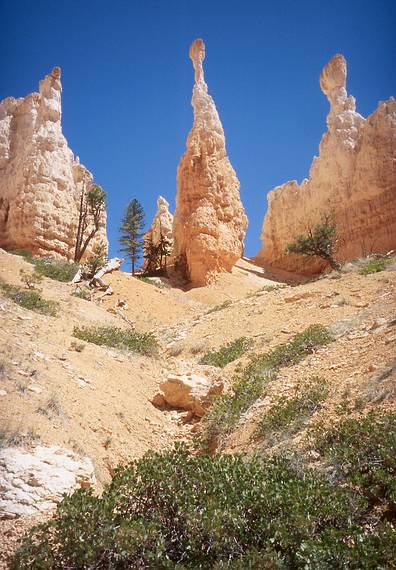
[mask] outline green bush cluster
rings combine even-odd
[[[43,299],[39,291],[31,290],[24,290],[1,281],[0,282],[0,290],[10,299],[21,307],[46,315],[53,316],[57,315],[59,306],[56,302]]]
[[[392,518],[396,523],[396,414],[391,412],[386,413],[377,410],[369,412],[366,416],[342,418],[341,422],[328,428],[322,424],[313,429],[314,443],[315,447],[321,454],[334,468],[338,478],[343,480],[354,488],[358,487],[362,493],[373,506],[380,506],[387,514],[387,518]]]
[[[234,428],[243,414],[256,400],[262,396],[265,385],[276,377],[278,370],[283,367],[296,364],[317,348],[332,341],[332,337],[325,327],[319,324],[315,324],[295,336],[290,343],[283,344],[261,356],[254,357],[234,384],[230,393],[219,396],[210,411],[204,419],[204,428],[205,438],[211,448],[216,447],[221,438],[228,435]]]
[[[271,407],[259,423],[256,432],[256,436],[276,441],[283,439],[298,432],[310,416],[317,411],[321,403],[326,399],[328,392],[328,388],[324,379],[315,377],[305,384],[299,384],[296,388],[296,394],[294,397],[278,396],[273,403]]]
[[[177,446],[175,450],[162,453],[149,452],[143,458],[117,470],[112,481],[105,489],[101,497],[95,497],[90,490],[80,490],[62,500],[53,518],[31,530],[12,560],[10,570],[40,570],[53,568],[110,569],[148,568],[153,569],[196,569],[247,568],[332,569],[390,568],[396,560],[394,529],[385,523],[365,529],[362,524],[366,515],[366,503],[355,493],[327,482],[312,469],[296,470],[286,456],[266,459],[227,455],[213,457],[191,455],[185,446]]]
[[[232,305],[232,302],[229,298],[227,301],[226,299],[223,303],[216,305],[210,309],[208,310],[206,314],[210,314],[224,309]]]
[[[11,253],[21,256],[28,262],[33,264],[35,267],[35,272],[40,275],[63,282],[67,282],[71,281],[77,272],[79,267],[78,264],[66,262],[67,261],[50,257],[34,257],[31,251],[24,249],[14,249]]]
[[[360,275],[366,275],[374,273],[380,272],[386,269],[386,268],[389,263],[389,259],[379,258],[374,258],[369,259],[367,263],[362,267],[358,271]]]
[[[251,341],[245,337],[241,337],[223,346],[218,351],[210,351],[201,357],[199,364],[214,366],[224,368],[228,364],[243,355],[251,345]]]
[[[81,340],[102,346],[106,346],[114,348],[124,349],[146,355],[155,355],[158,351],[158,345],[154,336],[149,333],[141,333],[131,330],[126,330],[110,326],[93,326],[91,327],[75,327],[73,331],[73,336]]]

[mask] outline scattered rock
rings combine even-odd
[[[89,458],[82,459],[67,449],[63,449],[58,446],[37,446],[32,451],[14,447],[7,448],[0,450],[0,487],[2,491],[0,499],[0,518],[5,519],[32,515],[52,509],[61,498],[64,493],[69,493],[78,487],[91,487],[95,483],[94,466]]]
[[[189,375],[172,375],[167,376],[167,380],[161,383],[160,387],[162,391],[153,398],[152,402],[156,407],[163,408],[167,406],[184,410],[189,411],[194,415],[198,417],[202,417],[211,403],[213,396],[222,392],[223,388],[223,384],[219,382],[214,382],[205,377],[193,374]]]

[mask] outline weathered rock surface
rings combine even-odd
[[[186,375],[182,375],[170,374],[167,378],[160,386],[162,393],[157,394],[152,401],[155,406],[162,407],[167,405],[191,412],[195,416],[202,417],[212,401],[213,395],[223,392],[223,384],[218,382],[214,382],[205,377],[194,374]]]
[[[324,265],[320,260],[304,258],[295,255],[285,256],[285,248],[297,235],[306,233],[307,227],[320,221],[320,212],[330,212],[334,214],[340,237],[340,245],[337,257],[341,260],[350,260],[369,253],[387,251],[396,247],[396,101],[392,97],[386,102],[380,102],[374,113],[365,120],[355,109],[355,99],[346,92],[347,65],[343,56],[337,53],[323,69],[320,79],[321,88],[329,100],[330,110],[327,120],[328,131],[323,135],[320,145],[319,157],[314,158],[311,166],[309,179],[305,179],[300,185],[294,180],[276,188],[268,194],[268,211],[264,221],[262,235],[263,247],[256,260],[266,266],[306,274],[314,273],[323,269]]]
[[[149,233],[154,245],[158,245],[161,239],[161,235],[167,239],[173,246],[173,235],[172,231],[173,225],[173,216],[169,210],[169,204],[166,199],[161,196],[159,196],[157,200],[157,211],[155,215],[150,229],[147,233]]]
[[[157,211],[152,222],[150,229],[144,234],[144,242],[152,241],[154,246],[158,246],[161,240],[161,235],[168,240],[171,252],[173,248],[173,216],[169,210],[169,204],[166,199],[161,196],[159,196],[157,200]],[[147,265],[147,260],[142,264],[143,270]]]
[[[239,195],[239,182],[227,156],[224,132],[213,99],[209,96],[207,85],[204,80],[202,63],[205,57],[205,47],[202,40],[198,39],[191,44],[190,55],[195,71],[195,82],[192,99],[192,104],[194,111],[194,125],[188,136],[185,153],[181,159],[177,174],[177,194],[173,228],[175,257],[186,264],[187,275],[191,282],[197,285],[203,285],[211,281],[218,272],[230,271],[243,252],[243,242],[247,225],[247,220]]]
[[[20,516],[31,516],[52,509],[61,498],[64,493],[72,492],[75,488],[91,486],[95,483],[94,466],[89,458],[82,459],[70,451],[56,446],[49,447],[38,446],[31,450],[13,447],[5,448],[0,451],[0,519],[13,518]]]
[[[69,259],[73,258],[78,219],[79,200],[83,186],[92,182],[92,174],[75,158],[62,133],[61,120],[61,70],[56,67],[40,83],[39,93],[33,93],[23,98],[16,99],[9,97],[0,102],[0,244],[4,249],[23,248],[31,249],[35,254],[53,254]],[[96,239],[107,243],[105,224]]]

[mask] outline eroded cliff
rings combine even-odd
[[[40,82],[39,93],[33,93],[23,98],[8,97],[0,103],[0,247],[7,249],[26,248],[39,255],[52,254],[69,259],[73,259],[78,220],[79,201],[83,187],[88,185],[92,180],[92,174],[75,158],[62,133],[61,118],[61,70],[56,67]],[[97,238],[107,244],[105,225],[105,218]]]
[[[388,101],[380,103],[374,113],[366,119],[356,112],[355,98],[347,94],[346,87],[347,65],[343,56],[337,53],[323,69],[320,79],[320,86],[330,102],[330,111],[327,120],[328,131],[323,135],[320,145],[319,156],[314,158],[311,166],[309,178],[304,180],[300,185],[295,181],[288,182],[268,193],[268,211],[265,217],[261,238],[264,245],[257,258],[259,263],[271,267],[304,274],[310,274],[320,271],[325,266],[320,260],[304,258],[294,255],[286,255],[285,248],[297,235],[306,233],[307,228],[320,221],[321,213],[333,213],[339,233],[339,248],[337,255],[340,260],[349,260],[368,253],[387,251],[396,247],[396,101],[391,97]]]

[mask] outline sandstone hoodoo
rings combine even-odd
[[[191,44],[190,55],[195,71],[195,82],[192,99],[192,104],[194,111],[194,123],[187,140],[185,152],[178,166],[176,207],[173,229],[175,258],[186,271],[186,276],[194,285],[203,285],[209,282],[220,272],[230,271],[243,252],[243,245],[247,224],[247,219],[239,196],[239,182],[227,156],[224,133],[216,107],[205,82],[202,63],[205,57],[205,45],[201,39],[197,39]]]
[[[157,211],[155,215],[150,228],[146,233],[144,237],[145,242],[147,245],[150,241],[154,247],[158,247],[164,238],[169,246],[169,250],[172,251],[173,245],[173,216],[169,210],[169,204],[166,199],[161,196],[159,196],[157,200]],[[143,264],[143,270],[149,266],[147,258]]]
[[[74,156],[62,132],[61,119],[61,70],[56,66],[40,83],[39,93],[33,93],[23,98],[9,97],[0,102],[0,247],[7,249],[26,248],[39,255],[52,254],[69,259],[73,259],[77,231],[81,193],[92,183],[92,174]],[[103,222],[95,238],[91,243],[88,250],[98,239],[107,244],[104,216]]]
[[[310,176],[299,185],[296,181],[290,181],[276,188],[268,194],[268,211],[264,221],[262,235],[263,247],[256,260],[263,265],[300,273],[311,274],[324,269],[324,262],[318,259],[302,260],[300,256],[286,254],[286,247],[297,235],[306,233],[308,229],[320,221],[321,213],[333,214],[336,223],[339,239],[339,248],[337,254],[340,260],[350,260],[369,253],[384,252],[396,248],[396,102],[393,97],[379,104],[375,112],[366,119],[356,112],[355,99],[346,92],[347,65],[343,56],[337,53],[323,69],[320,79],[320,85],[330,104],[330,111],[327,120],[328,130],[321,139],[319,157],[314,158],[310,171]]]

